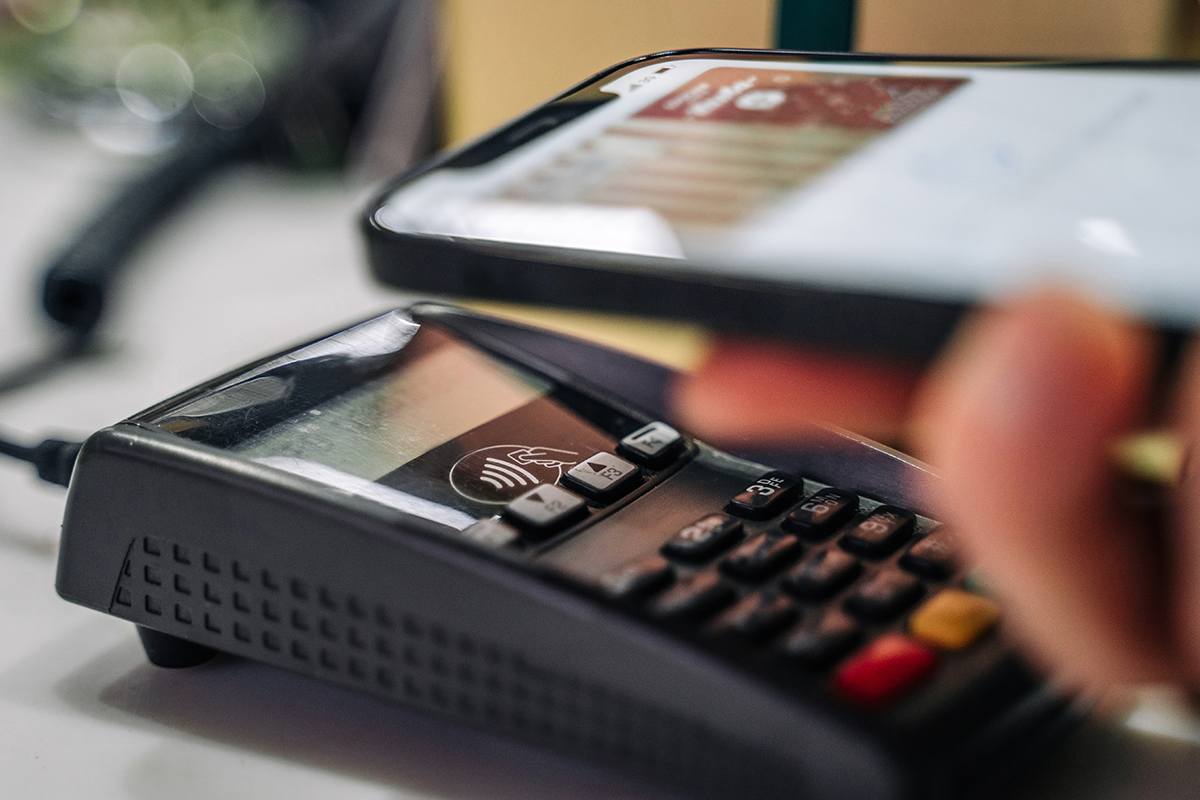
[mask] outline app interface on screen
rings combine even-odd
[[[956,90],[966,79],[800,72],[792,70],[721,67],[708,70],[665,97],[562,154],[543,167],[510,183],[499,196],[516,201],[567,202],[650,208],[677,229],[726,227],[741,220],[750,212],[803,187],[853,153]]]

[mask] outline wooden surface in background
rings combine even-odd
[[[661,50],[705,46],[768,47],[773,41],[775,0],[604,0],[444,0],[445,73],[448,85],[446,115],[448,139],[451,144],[478,135],[531,108],[603,68],[631,57]]]
[[[1174,45],[1176,16],[1186,0],[955,0],[859,0],[858,50],[882,52],[914,52],[934,54],[1042,55],[1127,57],[1155,57],[1167,54]]]
[[[480,134],[541,102],[591,74],[628,57],[665,49],[705,46],[769,47],[774,43],[776,0],[501,0],[442,0],[447,86],[446,120],[449,144]],[[858,50],[899,53],[1159,57],[1184,53],[1187,39],[1195,37],[1196,2],[1187,0],[858,0],[857,32]]]

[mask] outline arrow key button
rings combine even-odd
[[[608,500],[624,494],[638,484],[641,472],[637,466],[611,453],[599,452],[574,465],[564,476],[564,483],[589,497],[599,500]]]
[[[540,537],[548,535],[564,527],[582,517],[586,514],[586,505],[580,497],[556,485],[542,484],[531,489],[510,502],[505,508],[503,516],[533,537]]]

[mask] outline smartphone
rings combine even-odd
[[[1200,239],[1192,198],[1200,182],[1200,87],[1196,63],[1104,64],[957,60],[736,50],[694,50],[647,56],[616,65],[481,139],[392,183],[372,204],[364,219],[373,271],[385,283],[427,291],[696,320],[713,328],[919,360],[933,355],[965,309],[1037,282],[1076,285],[1166,330],[1190,329],[1200,311],[1200,273],[1194,262]]]

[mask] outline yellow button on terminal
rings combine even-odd
[[[953,650],[962,649],[970,645],[991,628],[999,618],[999,608],[996,603],[984,597],[957,589],[945,589],[926,601],[910,618],[909,626],[913,634],[924,641],[944,649]]]

